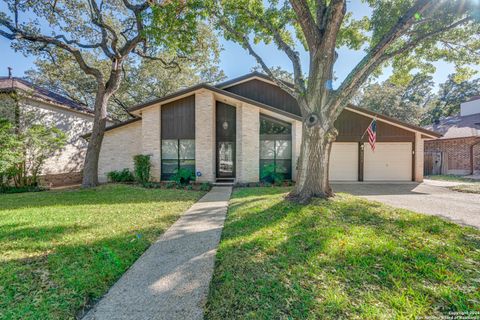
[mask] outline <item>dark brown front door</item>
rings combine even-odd
[[[217,102],[216,107],[216,166],[217,178],[235,178],[235,159],[236,124],[236,108],[227,104]]]

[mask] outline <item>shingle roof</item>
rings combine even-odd
[[[14,77],[0,77],[0,92],[9,92],[19,90],[29,93],[34,97],[61,105],[77,111],[93,114],[93,111],[86,106],[87,105],[80,104],[74,101],[56,93],[47,89],[37,86],[26,80],[20,78]]]
[[[439,139],[447,139],[465,137],[480,136],[480,113],[464,116],[453,116],[447,117],[440,119],[439,123],[434,124],[424,127],[427,129],[435,131],[440,133],[444,135]]]

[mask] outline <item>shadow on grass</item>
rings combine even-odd
[[[0,319],[72,319],[79,310],[87,307],[106,292],[109,288],[128,268],[178,217],[180,213],[188,208],[188,204],[197,200],[202,193],[189,191],[144,189],[127,186],[107,186],[92,190],[84,190],[7,195],[0,195]],[[151,203],[158,202],[158,204],[128,206],[127,204]],[[99,204],[121,204],[121,206],[99,206]],[[171,201],[183,202],[175,204]],[[87,205],[92,207],[81,207]]]
[[[478,270],[480,254],[480,234],[472,229],[464,229],[435,217],[413,214],[404,210],[395,210],[379,204],[342,195],[331,201],[315,201],[307,206],[293,204],[270,191],[271,201],[266,203],[262,189],[255,195],[244,190],[236,194],[235,206],[230,209],[217,258],[206,314],[208,319],[235,318],[372,318],[411,317],[445,313],[449,311],[474,310],[480,300],[480,292],[474,288],[480,274]]]
[[[198,195],[206,192],[198,191],[190,191],[171,189],[148,189],[137,186],[121,185],[106,185],[91,189],[60,190],[30,193],[8,194],[0,194],[0,212],[25,208],[37,208],[55,206],[101,205],[159,202],[175,202],[198,198]]]
[[[41,233],[41,241],[37,238],[38,246],[51,242],[50,246],[41,250],[36,250],[37,255],[33,254],[25,258],[17,258],[0,261],[0,319],[63,319],[72,318],[76,313],[79,317],[98,300],[122,275],[164,230],[159,228],[144,226],[135,231],[105,235],[101,240],[88,241],[84,244],[55,244],[56,239],[63,236],[68,237],[74,230],[62,227],[54,228],[39,228],[39,231],[34,233],[38,237]],[[17,237],[15,228],[3,235],[2,242]],[[35,246],[23,246],[17,242],[15,249],[25,251],[31,249],[35,252]],[[141,233],[141,237],[136,236]]]

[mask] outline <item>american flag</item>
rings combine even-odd
[[[377,127],[376,123],[376,119],[373,119],[368,128],[367,127],[367,131],[369,136],[369,143],[371,147],[372,151],[375,151],[376,135]]]

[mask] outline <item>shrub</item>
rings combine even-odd
[[[39,124],[32,120],[25,121],[24,128],[16,127],[10,122],[4,119],[0,119],[0,184],[7,186],[12,184],[16,187],[38,186],[38,177],[46,160],[64,147],[67,141],[66,133],[54,126]],[[25,118],[29,118],[35,115],[35,113],[25,113]]]
[[[134,167],[135,177],[137,181],[143,184],[144,183],[149,182],[150,178],[150,170],[151,168],[150,155],[135,155],[134,158]]]
[[[284,180],[284,175],[281,173],[277,172],[277,166],[274,164],[270,164],[265,166],[264,165],[261,175],[261,180],[267,182],[271,184],[282,183]]]
[[[178,184],[184,186],[190,183],[190,181],[194,180],[195,178],[194,173],[190,170],[185,168],[181,168],[177,170],[176,169],[175,175],[174,173],[173,180]]]
[[[200,190],[203,191],[209,191],[211,189],[211,185],[208,183],[202,183],[200,187]]]
[[[165,186],[166,186],[167,189],[172,189],[176,187],[176,182],[172,181],[168,181],[170,182],[167,182]]]
[[[49,189],[44,187],[36,185],[38,186],[24,186],[20,187],[10,186],[0,186],[0,193],[4,193],[9,194],[15,193],[34,192],[38,192],[47,190]]]
[[[107,173],[107,176],[110,182],[132,182],[134,181],[134,177],[133,175],[128,168],[126,168],[120,171],[112,171]]]

